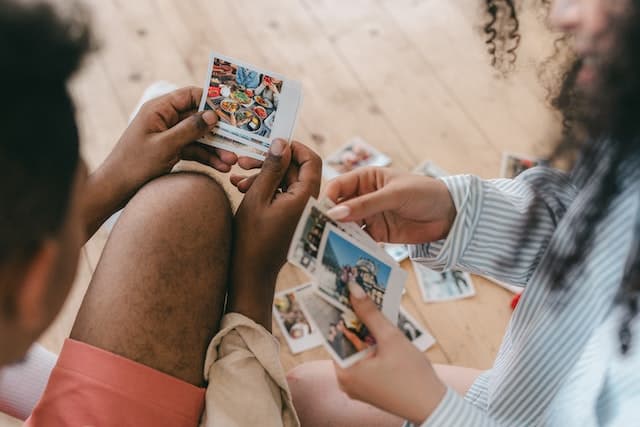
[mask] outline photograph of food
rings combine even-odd
[[[282,88],[282,81],[271,76],[216,58],[213,63],[205,108],[216,112],[222,122],[233,127],[249,132],[254,135],[269,138],[278,106],[279,99]]]

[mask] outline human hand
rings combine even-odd
[[[456,216],[456,209],[450,194],[445,184],[439,180],[418,175],[398,172],[388,168],[369,167],[356,170],[341,176],[329,182],[325,191],[327,197],[338,204],[327,213],[337,221],[354,221],[367,226],[366,230],[376,241],[395,243],[421,243],[440,240],[447,236]]]
[[[352,305],[355,313],[375,338],[377,346],[372,354],[349,368],[342,368],[335,364],[337,381],[340,387],[350,398],[365,402],[409,421],[417,425],[422,424],[436,408],[445,395],[447,389],[437,376],[430,362],[405,336],[400,330],[396,327],[381,313],[373,302],[357,284],[349,284]]]
[[[216,125],[218,119],[214,111],[197,112],[202,92],[201,88],[185,87],[145,103],[123,134],[104,166],[110,173],[111,178],[121,182],[123,191],[133,193],[147,182],[157,177],[170,172],[179,160],[192,160],[214,168],[222,172],[228,172],[238,159],[234,153],[206,146],[195,141],[203,136]]]
[[[283,140],[275,140],[260,172],[250,179],[251,183],[234,217],[234,236],[231,287],[229,295],[229,310],[242,313],[262,324],[269,330],[271,325],[271,304],[275,282],[278,273],[286,261],[286,254],[298,221],[310,196],[317,197],[320,186],[322,161],[311,149],[296,141],[290,145]]]

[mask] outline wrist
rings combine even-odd
[[[434,375],[434,380],[430,381],[424,392],[420,393],[416,393],[415,395],[419,401],[416,401],[413,407],[417,410],[405,419],[416,425],[421,425],[433,414],[445,397],[447,392],[447,387]]]
[[[239,313],[253,320],[271,332],[271,317],[273,300],[275,292],[275,286],[277,279],[277,273],[270,272],[266,270],[261,272],[255,271],[249,268],[240,266],[233,268],[230,278],[230,286],[228,296],[226,312],[234,312]]]

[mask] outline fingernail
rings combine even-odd
[[[331,218],[335,220],[340,220],[346,218],[350,213],[350,208],[347,206],[343,205],[339,205],[332,208],[327,211],[327,215]]]
[[[270,147],[270,153],[275,156],[281,156],[283,153],[287,143],[282,139],[275,139],[272,143]]]
[[[217,115],[212,111],[208,110],[203,113],[202,116],[203,121],[208,125],[211,126],[217,123]]]
[[[362,299],[366,297],[366,294],[362,288],[357,284],[351,281],[348,285],[350,293],[355,299]]]

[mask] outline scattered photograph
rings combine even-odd
[[[403,261],[409,257],[409,251],[406,245],[402,244],[398,244],[384,243],[383,247],[386,252],[395,262],[399,263]]]
[[[246,133],[266,138],[270,138],[271,130],[270,124],[274,119],[268,119],[275,116],[278,110],[280,96],[282,89],[282,80],[247,67],[218,58],[214,58],[211,70],[209,86],[207,92],[205,109],[214,110],[220,119],[221,128],[238,129]]]
[[[348,285],[354,283],[361,287],[369,296],[378,307],[382,309],[385,294],[391,277],[392,267],[361,246],[347,235],[336,228],[328,225],[322,240],[319,255],[320,262],[315,275],[317,282],[317,290],[332,302],[338,303],[342,307],[351,309]]]
[[[335,205],[327,199],[320,201],[310,198],[300,219],[292,240],[288,255],[288,261],[306,271],[309,275],[313,275],[316,269],[316,265],[320,245],[326,225],[330,224],[348,234],[367,247],[379,249],[377,243],[354,223],[338,223],[329,218],[326,214],[327,210]]]
[[[433,162],[428,160],[424,162],[413,170],[413,173],[434,178],[438,178],[448,176],[449,174]]]
[[[377,166],[382,167],[390,164],[391,160],[388,156],[382,153],[360,138],[354,138],[337,152],[325,159],[323,173],[326,179],[332,179],[338,176],[356,169],[367,166]]]
[[[317,259],[321,241],[327,223],[334,223],[324,212],[320,207],[317,201],[310,197],[293,237],[288,256],[288,260],[293,264],[298,266],[306,271],[311,275],[315,273]]]
[[[314,293],[302,293],[303,308],[314,325],[320,332],[324,340],[325,348],[341,367],[348,367],[360,360],[369,353],[376,342],[364,324],[360,322],[350,310],[344,310],[329,303]]]
[[[448,301],[467,298],[475,295],[475,289],[469,274],[461,271],[452,271],[438,272],[413,261],[413,266],[422,295],[425,302],[429,302]]]
[[[505,152],[503,154],[501,170],[501,177],[506,178],[514,178],[526,170],[536,166],[544,164],[543,160],[525,156]]]
[[[398,321],[397,326],[400,330],[407,338],[410,341],[421,351],[425,351],[432,346],[436,342],[434,337],[423,328],[416,319],[411,316],[403,307],[401,307],[398,316]]]
[[[313,327],[302,310],[299,300],[300,293],[306,291],[311,290],[312,284],[305,284],[295,288],[280,292],[275,295],[273,307],[274,317],[292,353],[296,354],[313,348],[322,345],[322,339],[318,330]]]

